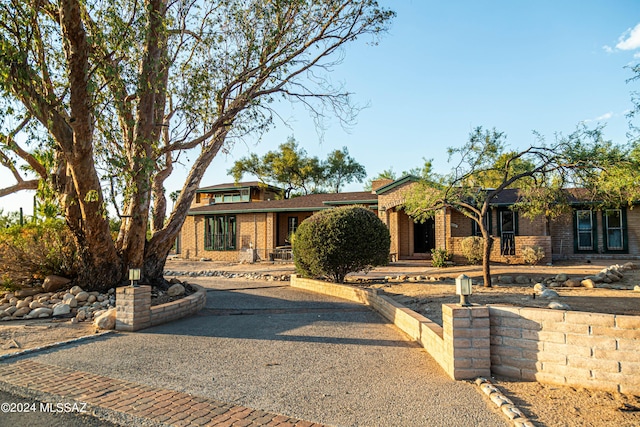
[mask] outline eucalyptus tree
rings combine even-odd
[[[272,125],[277,100],[287,99],[303,103],[315,117],[334,113],[348,121],[354,112],[347,92],[331,85],[326,73],[343,58],[342,47],[365,35],[375,43],[394,15],[371,0],[34,0],[0,0],[0,134],[2,147],[0,163],[11,171],[16,182],[0,190],[0,196],[24,189],[39,189],[55,198],[81,250],[83,266],[81,280],[92,289],[105,289],[121,281],[128,267],[141,267],[147,280],[161,279],[166,256],[179,232],[201,178],[214,157],[233,140]],[[173,171],[175,163],[188,157],[190,168],[172,212],[167,215],[163,183]],[[118,210],[123,219],[115,242],[109,231],[107,204],[122,197]],[[47,163],[34,154],[38,151],[47,153]]]
[[[420,221],[433,216],[444,208],[455,209],[475,222],[483,237],[483,274],[484,286],[491,287],[490,257],[493,240],[485,220],[492,201],[506,189],[519,188],[519,200],[515,207],[530,217],[541,215],[552,217],[561,213],[567,208],[571,194],[567,189],[579,187],[586,191],[582,194],[593,202],[605,206],[618,206],[639,200],[640,192],[640,158],[633,157],[631,147],[615,145],[604,139],[600,128],[590,130],[581,125],[576,131],[565,137],[559,135],[553,143],[547,144],[541,136],[537,135],[538,143],[521,150],[512,150],[507,147],[505,134],[494,129],[488,131],[479,126],[471,132],[468,140],[463,146],[449,149],[449,160],[455,162],[451,172],[445,175],[427,174],[407,194],[404,208],[409,215]]]

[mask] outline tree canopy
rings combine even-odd
[[[38,2],[0,0],[0,163],[12,172],[16,183],[0,189],[0,196],[24,189],[36,189],[57,204],[77,242],[84,266],[81,278],[88,288],[108,288],[121,281],[128,267],[142,267],[146,279],[161,279],[164,262],[185,218],[203,174],[215,156],[234,141],[272,126],[278,99],[287,99],[304,104],[315,118],[334,113],[344,120],[353,119],[349,93],[330,84],[325,74],[341,61],[343,46],[367,35],[375,43],[395,14],[371,0],[245,0],[199,1],[125,0],[103,1],[58,0]],[[164,183],[177,165],[187,159],[190,169],[171,213],[167,214]],[[123,220],[115,243],[109,231],[107,204],[112,204]]]
[[[356,180],[360,182],[366,177],[365,168],[349,155],[347,147],[330,152],[326,160],[322,161],[315,157],[308,157],[306,152],[292,137],[287,142],[280,145],[277,151],[270,151],[261,157],[253,153],[236,161],[233,167],[228,171],[238,183],[246,173],[255,176],[263,183],[283,187],[285,191],[284,197],[288,198],[297,193],[307,194],[328,191],[340,192],[343,185]]]
[[[443,208],[453,208],[475,221],[484,239],[483,273],[485,286],[491,286],[489,261],[493,239],[485,222],[491,201],[506,189],[517,187],[520,191],[520,200],[516,207],[528,215],[554,215],[566,208],[569,198],[566,189],[577,187],[587,190],[590,201],[606,206],[618,206],[640,200],[640,169],[634,147],[617,145],[603,139],[602,128],[591,129],[581,126],[567,137],[559,135],[553,143],[549,144],[538,134],[538,144],[519,151],[507,148],[505,133],[476,127],[470,134],[468,141],[463,146],[449,149],[449,159],[456,161],[450,174],[442,175],[428,174],[408,193],[404,207],[408,214],[420,221],[433,216]]]

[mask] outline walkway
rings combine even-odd
[[[0,383],[88,403],[97,408],[137,418],[136,425],[162,422],[174,425],[290,425],[431,426],[508,425],[502,415],[469,383],[451,381],[424,350],[406,339],[397,329],[363,306],[290,288],[279,283],[237,280],[192,279],[209,289],[207,307],[196,316],[136,333],[121,333],[0,363]]]

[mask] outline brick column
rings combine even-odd
[[[491,361],[490,356],[490,327],[488,306],[480,306],[462,307],[455,304],[443,304],[443,336],[447,362],[446,367],[447,373],[456,380],[471,379],[481,376],[490,376]]]
[[[151,286],[141,286],[137,287],[125,286],[116,289],[116,330],[129,331],[134,331],[146,328],[150,326]]]

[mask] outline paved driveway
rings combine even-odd
[[[195,316],[135,333],[121,333],[97,340],[37,354],[31,357],[34,361],[71,368],[151,386],[170,389],[329,425],[392,426],[508,426],[505,418],[485,400],[474,385],[450,380],[432,358],[420,347],[406,340],[402,332],[365,307],[338,299],[294,289],[280,283],[237,280],[191,279],[208,289],[206,308]]]

